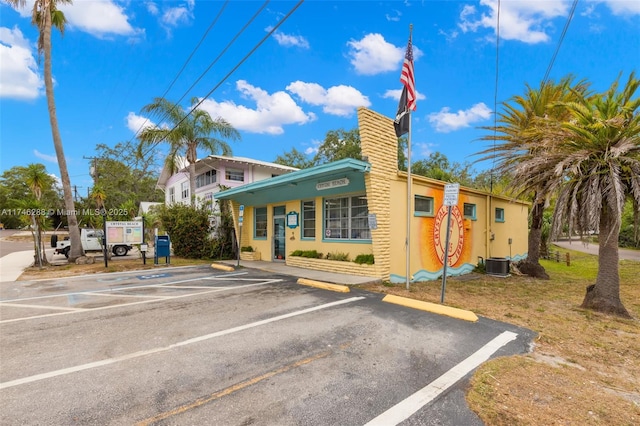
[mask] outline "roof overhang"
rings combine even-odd
[[[249,206],[264,205],[292,200],[312,198],[316,196],[332,195],[350,192],[365,191],[364,174],[370,170],[370,164],[364,161],[352,159],[345,159],[325,164],[308,169],[304,169],[216,193],[214,197],[221,200],[232,200],[240,204]]]

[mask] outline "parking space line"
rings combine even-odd
[[[446,372],[431,383],[368,422],[365,426],[390,426],[399,424],[408,418],[424,406],[429,403],[481,364],[490,358],[495,352],[508,343],[516,339],[517,335],[516,333],[505,331],[490,341],[477,351]]]
[[[173,298],[173,296],[149,295],[129,294],[123,291],[119,290],[118,289],[119,293],[103,292],[95,292],[83,293],[83,295],[98,296],[112,297],[131,298],[141,298],[148,299],[152,298],[163,299],[168,299]]]
[[[365,299],[365,297],[352,297],[350,298],[328,303],[281,315],[228,329],[189,339],[166,346],[132,353],[124,355],[62,369],[56,370],[6,382],[0,384],[0,390],[12,387],[82,371],[117,363],[145,356],[159,353],[196,343],[242,331],[274,322],[333,307]]]
[[[36,305],[28,304],[12,303],[0,302],[0,306],[20,307],[22,308],[45,309],[55,310],[70,311],[84,311],[87,309],[79,308],[59,307],[43,305]]]
[[[82,310],[77,312],[62,312],[47,314],[37,315],[26,317],[4,320],[0,320],[0,324],[4,324],[9,323],[56,316],[72,314],[82,312],[90,312],[108,309],[120,308],[128,306],[157,302],[208,294],[225,291],[265,285],[283,281],[280,279],[272,279],[253,284],[225,287],[205,287],[207,290],[200,291],[182,295],[170,296],[170,299],[158,298],[114,305],[105,306]],[[65,293],[57,295],[43,296],[34,298],[12,299],[12,301],[31,300],[39,298],[67,296],[74,295],[82,295],[89,292],[75,292],[73,293]],[[145,285],[143,286],[124,287],[118,290],[137,288],[157,287],[161,288],[165,285]],[[185,288],[177,286],[176,288]],[[8,302],[0,302],[3,304]]]
[[[159,414],[155,416],[137,422],[135,426],[145,426],[153,424],[157,422],[183,413],[192,409],[196,408],[250,386],[272,377],[286,372],[319,359],[326,358],[334,352],[332,351],[325,351],[314,356],[306,358],[260,375],[243,381],[207,396],[199,398],[193,402]]]

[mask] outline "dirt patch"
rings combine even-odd
[[[580,309],[586,286],[594,282],[598,259],[593,256],[576,256],[571,266],[554,262],[543,262],[551,280],[538,280],[523,276],[499,278],[478,274],[447,280],[445,303],[450,306],[470,310],[479,315],[529,328],[538,333],[532,354],[495,359],[482,365],[474,375],[467,397],[470,406],[487,425],[640,425],[640,323],[637,319],[627,320]],[[376,284],[360,286],[368,290],[439,303],[441,292],[441,281],[412,284],[408,292],[404,285]],[[640,286],[636,284],[640,264],[623,260],[620,264],[621,299],[632,316],[640,319]]]

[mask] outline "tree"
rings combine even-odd
[[[520,164],[516,170],[533,177],[530,181],[534,187],[547,191],[559,191],[554,212],[552,234],[556,235],[567,222],[582,233],[599,229],[598,271],[595,284],[588,286],[581,307],[625,317],[630,317],[620,298],[620,284],[618,264],[618,241],[625,198],[632,198],[634,206],[640,205],[640,97],[636,96],[640,81],[631,73],[625,87],[619,92],[619,77],[605,93],[588,97],[580,91],[573,91],[576,99],[571,102],[560,102],[556,105],[565,109],[569,115],[564,121],[559,122],[550,117],[540,117],[536,126],[538,130],[538,139],[545,147],[537,156],[528,158]]]
[[[50,188],[54,185],[54,181],[53,177],[46,173],[44,166],[40,164],[29,164],[26,169],[25,181],[32,193],[36,201],[30,204],[28,210],[31,221],[35,252],[34,254],[35,264],[41,267],[48,263],[42,238],[42,232],[45,225],[47,214],[43,213],[48,210],[41,202],[43,193],[46,188]]]
[[[428,158],[416,161],[412,165],[412,174],[419,175],[448,182],[456,182],[467,187],[473,185],[473,171],[470,164],[462,164],[455,162],[451,164],[446,156],[438,151],[430,154]]]
[[[328,131],[326,135],[323,143],[319,146],[318,151],[314,159],[315,164],[322,164],[336,161],[347,158],[361,160],[361,149],[359,131],[356,127],[348,132],[342,129]]]
[[[157,166],[153,160],[153,156],[148,156],[144,158],[137,158],[137,147],[130,143],[117,143],[113,149],[101,143],[96,146],[97,156],[95,160],[94,180],[96,185],[100,186],[105,194],[107,208],[118,208],[130,202],[137,206],[143,201],[152,201],[163,202],[164,198],[161,191],[155,188],[158,179]]]
[[[0,206],[2,206],[2,210],[0,210],[0,221],[8,228],[17,228],[23,225],[20,216],[15,214],[17,211],[27,207],[22,201],[33,199],[33,193],[27,183],[29,172],[29,168],[33,167],[37,169],[47,176],[46,184],[40,187],[40,206],[47,210],[56,211],[62,209],[63,205],[63,199],[60,190],[54,177],[47,172],[45,166],[41,164],[32,164],[28,167],[20,166],[16,166],[3,172],[0,176]]]
[[[301,169],[309,168],[315,166],[314,159],[309,159],[307,155],[299,151],[294,147],[290,152],[286,152],[281,155],[277,156],[273,163],[275,163],[287,166],[294,167]]]
[[[515,193],[519,196],[524,196],[532,198],[532,207],[530,217],[530,230],[528,236],[528,258],[518,265],[521,272],[534,277],[549,279],[548,275],[539,262],[544,212],[550,193],[530,183],[535,176],[513,172],[519,163],[536,158],[542,150],[547,149],[540,141],[544,132],[535,127],[541,123],[535,119],[544,117],[557,121],[567,117],[567,112],[556,102],[569,101],[586,92],[587,85],[582,81],[574,85],[572,76],[564,77],[557,85],[552,81],[543,82],[538,90],[526,85],[524,96],[516,95],[503,104],[503,111],[498,114],[499,126],[483,128],[498,133],[485,136],[481,139],[501,142],[479,153],[482,157],[479,161],[490,159],[496,162],[496,173],[510,176]],[[493,189],[493,179],[490,187]]]
[[[306,155],[295,148],[277,157],[274,161],[276,163],[302,169],[312,167],[326,163],[340,160],[346,158],[362,160],[359,130],[356,128],[349,131],[342,129],[328,131],[323,142],[319,147],[315,156],[311,159]],[[398,169],[406,171],[407,167],[407,159],[404,152],[407,146],[407,140],[405,136],[398,139]]]
[[[38,48],[38,53],[44,56],[44,78],[47,102],[53,141],[60,172],[67,218],[71,247],[69,262],[73,262],[84,253],[80,240],[80,232],[76,216],[72,190],[57,119],[54,95],[52,71],[51,36],[52,27],[57,27],[63,35],[66,21],[63,13],[57,9],[57,4],[71,4],[72,0],[36,0],[32,10],[32,23],[39,29]],[[7,0],[13,7],[24,7],[27,0]]]
[[[138,156],[142,158],[146,150],[162,142],[169,143],[169,151],[166,164],[174,173],[179,169],[178,158],[182,156],[187,159],[190,181],[191,206],[195,206],[195,195],[196,185],[195,164],[197,160],[197,149],[204,149],[213,154],[231,155],[231,149],[227,142],[223,139],[236,141],[240,139],[240,135],[234,127],[221,117],[212,119],[208,112],[195,108],[198,101],[197,97],[192,99],[192,109],[188,115],[181,106],[172,103],[163,98],[155,98],[153,102],[143,107],[142,112],[151,114],[151,116],[160,120],[166,120],[171,127],[169,129],[160,127],[147,127],[138,136],[140,143],[138,149]]]

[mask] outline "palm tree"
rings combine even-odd
[[[35,203],[31,204],[30,209],[32,212],[30,219],[33,230],[35,255],[34,253],[35,264],[41,267],[48,263],[44,247],[44,243],[42,239],[42,232],[46,216],[42,213],[45,209],[40,205],[43,189],[53,186],[53,178],[47,174],[43,165],[39,164],[29,164],[26,169],[26,173],[25,182],[35,197]]]
[[[568,119],[560,123],[551,123],[549,119],[542,118],[538,127],[543,143],[553,148],[544,150],[537,158],[530,158],[520,164],[520,172],[535,177],[531,182],[549,191],[559,191],[554,213],[552,234],[557,235],[565,223],[572,225],[580,232],[599,230],[599,247],[598,270],[595,284],[588,287],[581,307],[625,317],[630,317],[620,298],[620,285],[618,263],[618,241],[622,215],[625,199],[631,198],[636,209],[640,204],[640,97],[634,98],[640,82],[632,72],[625,86],[620,92],[618,78],[605,93],[589,97],[576,92],[576,100],[572,102],[562,102],[558,104],[569,113]]]
[[[36,0],[32,10],[32,23],[39,29],[38,48],[39,54],[44,56],[44,78],[52,136],[61,177],[71,245],[71,250],[69,258],[70,263],[84,254],[80,240],[80,232],[76,216],[72,190],[57,119],[53,87],[51,48],[51,33],[52,27],[57,27],[63,35],[66,21],[63,13],[56,8],[60,4],[71,4],[72,0]],[[27,0],[7,0],[13,7],[24,7]]]
[[[544,208],[548,205],[549,192],[545,191],[539,186],[531,185],[531,176],[514,172],[520,163],[536,157],[546,148],[541,142],[541,135],[535,132],[538,118],[543,117],[559,121],[568,114],[556,102],[572,100],[575,96],[586,92],[587,86],[583,80],[573,85],[573,76],[564,77],[557,85],[552,81],[543,82],[538,90],[527,85],[524,96],[515,96],[503,104],[504,111],[499,113],[497,122],[502,123],[495,127],[484,127],[484,129],[497,132],[497,135],[487,135],[481,140],[496,140],[502,142],[477,154],[482,156],[478,161],[489,160],[496,161],[495,170],[498,175],[509,175],[515,194],[531,198],[532,202],[530,231],[528,235],[528,252],[527,259],[518,265],[521,272],[534,277],[548,279],[548,275],[539,262],[542,237]]]
[[[240,139],[240,135],[234,127],[220,116],[213,120],[207,111],[199,109],[194,109],[198,101],[197,97],[192,99],[192,110],[188,114],[178,105],[159,97],[143,108],[142,112],[151,114],[155,118],[167,122],[172,128],[149,127],[144,129],[138,137],[140,143],[138,147],[138,153],[141,157],[143,152],[163,141],[170,145],[166,165],[174,173],[180,168],[178,158],[184,156],[187,160],[190,179],[190,187],[191,205],[195,206],[195,193],[196,187],[195,164],[197,160],[197,149],[204,149],[213,154],[231,155],[231,149],[227,142],[219,138],[236,141]],[[212,138],[211,134],[218,136]]]

